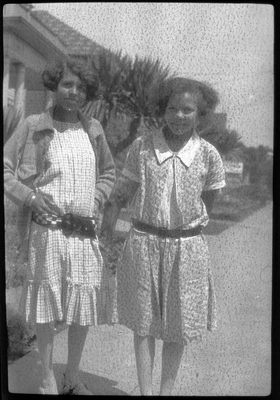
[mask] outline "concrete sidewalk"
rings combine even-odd
[[[264,396],[270,394],[271,366],[271,312],[272,272],[272,205],[270,204],[243,221],[216,236],[208,236],[213,265],[220,319],[217,332],[207,334],[206,343],[192,344],[186,347],[173,394],[177,396]],[[140,395],[135,364],[132,332],[120,325],[90,328],[81,363],[81,378],[95,395]],[[35,349],[8,367],[9,391],[13,393],[37,393],[40,382],[40,363],[38,353]],[[59,388],[67,358],[67,329],[56,335],[54,353],[54,369]],[[154,394],[158,395],[159,390],[161,363],[160,359],[161,341],[157,341],[154,375]]]

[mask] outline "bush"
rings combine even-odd
[[[229,221],[238,222],[243,220],[254,212],[265,206],[267,201],[271,201],[271,197],[267,190],[263,186],[257,185],[243,185],[233,188],[225,188],[220,196],[215,203],[211,216],[211,218]]]
[[[16,225],[17,206],[13,204],[10,200],[5,197],[4,205],[5,209],[5,259],[6,267],[5,265],[6,277],[6,288],[15,287],[21,286],[23,282],[24,276],[24,265],[19,265],[19,253],[18,249],[19,243]]]
[[[7,305],[7,322],[8,344],[8,360],[14,360],[23,356],[33,348],[34,344],[36,338],[34,329],[31,324],[26,323],[26,322],[20,313],[12,308],[11,306]]]
[[[18,238],[16,226],[16,221],[17,207],[9,200],[6,197],[4,202],[5,208],[5,260],[6,282],[6,289],[16,288],[22,286],[24,278],[24,265],[19,264]],[[36,337],[33,327],[25,321],[21,315],[13,306],[8,303],[6,308],[7,316],[8,351],[8,359],[11,361],[21,357],[33,348],[34,342]]]

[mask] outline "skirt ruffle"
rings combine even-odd
[[[60,321],[70,325],[74,323],[85,326],[89,325],[112,324],[117,319],[114,315],[116,308],[115,304],[116,300],[114,277],[110,277],[105,269],[104,275],[104,279],[99,288],[90,285],[74,283],[67,279],[62,282],[43,281],[39,282],[28,280],[24,283],[20,305],[20,310],[26,321],[33,324],[38,323],[48,323]]]

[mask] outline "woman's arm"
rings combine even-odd
[[[32,159],[31,154],[27,152],[24,159],[28,159],[29,164],[23,161],[21,167],[24,167],[25,177],[24,182],[21,182],[18,178],[18,163],[26,150],[28,140],[32,140],[30,137],[33,131],[31,127],[37,120],[37,116],[34,115],[27,118],[19,127],[6,144],[4,148],[4,183],[5,195],[17,205],[30,207],[34,212],[41,213],[58,214],[54,204],[51,199],[44,195],[39,193],[35,193],[32,184],[36,175],[36,164],[35,160],[30,162]]]
[[[219,189],[215,190],[204,191],[202,192],[201,197],[206,207],[208,216],[210,217],[215,201],[218,196],[219,192]]]
[[[101,230],[101,236],[112,236],[119,216],[121,210],[134,196],[139,186],[139,182],[136,182],[122,175],[118,180],[110,198],[105,207],[102,223]]]
[[[121,210],[127,203],[133,199],[140,184],[140,175],[141,175],[139,166],[140,162],[139,163],[141,145],[142,141],[141,137],[137,138],[131,146],[127,155],[124,167],[121,176],[119,177],[105,210],[101,230],[101,234],[108,235],[112,235]]]
[[[216,199],[219,194],[220,190],[225,186],[225,173],[222,159],[219,153],[216,148],[208,143],[209,159],[209,163],[208,172],[205,183],[203,193],[202,191],[201,197],[206,207],[208,215],[210,216]]]

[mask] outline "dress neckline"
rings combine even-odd
[[[55,129],[61,132],[68,130],[77,130],[82,128],[82,124],[81,121],[79,121],[75,123],[67,122],[63,122],[55,120],[53,120],[53,124]]]

